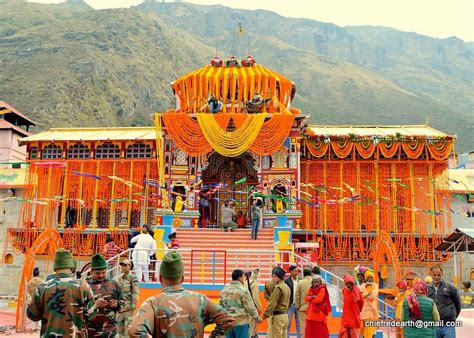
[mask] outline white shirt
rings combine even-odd
[[[147,234],[142,233],[130,239],[132,244],[136,242],[135,249],[144,249],[142,250],[133,250],[132,254],[132,258],[135,264],[149,264],[150,258],[156,251],[157,247],[156,243],[154,239],[151,235],[147,233]]]

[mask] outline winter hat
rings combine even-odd
[[[160,275],[164,278],[168,280],[174,280],[179,278],[183,276],[184,272],[184,265],[180,254],[176,251],[171,251],[164,255],[162,262],[160,266]]]
[[[71,268],[70,269],[74,268],[73,258],[71,252],[63,248],[61,248],[56,251],[54,259],[54,267],[53,265],[54,270]]]
[[[276,275],[278,277],[283,280],[286,274],[285,270],[278,266],[277,266],[272,269],[272,275]]]
[[[92,256],[91,267],[92,270],[102,270],[107,269],[108,265],[105,259],[101,254],[97,253]]]

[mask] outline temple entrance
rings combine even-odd
[[[225,201],[234,200],[236,215],[242,212],[241,224],[244,226],[251,224],[250,211],[250,207],[252,202],[249,191],[251,187],[258,184],[257,170],[254,168],[255,160],[249,153],[245,153],[238,157],[225,157],[217,153],[213,153],[208,159],[208,166],[202,171],[203,190],[206,194],[206,201],[201,197],[202,202],[200,208],[201,213],[208,213],[209,220],[206,222],[206,226],[218,227],[220,223],[221,212],[221,208]],[[207,204],[208,210],[201,210],[205,208],[202,204]]]

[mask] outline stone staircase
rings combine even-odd
[[[270,271],[275,262],[274,245],[274,238],[273,229],[259,229],[258,240],[251,240],[251,229],[240,229],[230,232],[225,232],[220,229],[205,229],[183,228],[177,230],[177,237],[180,243],[180,250],[186,267],[190,267],[188,282],[210,284],[219,284],[231,281],[231,274],[234,269],[251,270],[255,268],[260,268],[262,274],[265,278],[270,277]]]

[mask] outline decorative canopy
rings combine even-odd
[[[237,157],[249,150],[259,155],[270,155],[277,151],[289,135],[296,115],[300,113],[298,109],[291,108],[290,104],[295,92],[294,84],[287,78],[269,69],[257,64],[252,56],[242,60],[232,57],[228,60],[223,60],[217,57],[213,58],[209,64],[174,81],[172,85],[177,100],[175,109],[157,115],[156,119],[162,120],[168,134],[177,146],[189,155],[198,156],[208,153],[214,150],[225,157]]]
[[[234,56],[225,61],[217,57],[211,60],[211,63],[188,74],[174,81],[171,85],[177,98],[176,112],[198,113],[212,95],[223,103],[222,109],[223,113],[239,113],[244,112],[245,103],[254,99],[257,95],[269,101],[268,108],[269,113],[279,112],[278,102],[288,109],[294,94],[294,84],[287,78],[271,70],[256,63],[252,57],[248,55],[247,59],[239,60]]]

